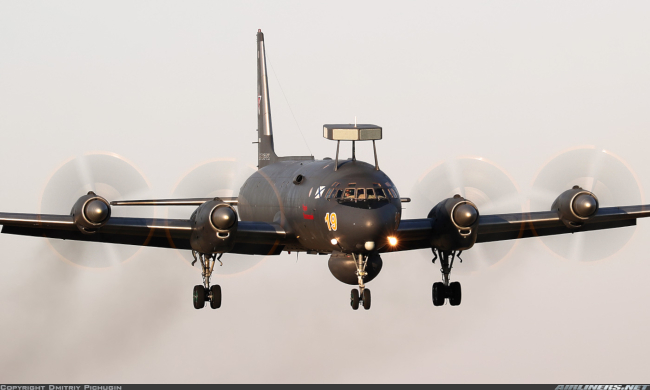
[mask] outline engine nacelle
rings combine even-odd
[[[557,212],[559,217],[566,226],[570,228],[577,228],[581,226],[592,216],[596,213],[599,207],[599,203],[597,197],[591,192],[583,189],[578,186],[574,186],[573,188],[562,193],[552,204],[551,210]]]
[[[455,250],[465,250],[471,248],[477,240],[477,229],[479,221],[479,213],[475,204],[456,194],[453,198],[449,198],[442,201],[433,208],[427,216],[433,220],[432,225],[434,233],[431,239],[431,246],[440,250],[446,251]]]
[[[328,264],[329,269],[333,276],[343,283],[356,286],[358,283],[358,278],[356,274],[357,268],[354,260],[351,254],[347,254],[339,252],[334,252],[330,257]],[[369,256],[365,271],[368,272],[364,279],[364,282],[368,282],[374,279],[378,275],[381,270],[383,262],[379,254],[375,253],[369,254]]]
[[[98,231],[109,220],[111,212],[110,204],[107,200],[91,191],[88,194],[81,197],[76,201],[72,208],[71,213],[75,224],[80,231],[85,234],[92,234]]]
[[[237,231],[238,221],[237,214],[233,207],[225,203],[219,199],[219,197],[204,203],[195,210],[190,219],[191,220],[192,232],[190,243],[193,250],[206,254],[227,252],[231,250],[235,243],[235,236]]]

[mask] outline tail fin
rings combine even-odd
[[[258,168],[262,168],[273,163],[281,161],[314,161],[314,156],[294,156],[278,157],[274,150],[273,134],[267,73],[264,40],[264,34],[258,29],[257,36],[257,79],[258,101]]]
[[[266,64],[264,40],[264,34],[258,29],[257,36],[257,80],[258,102],[258,169],[275,162],[279,159],[274,150],[272,124]]]

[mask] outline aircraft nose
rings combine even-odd
[[[337,240],[343,249],[347,251],[368,252],[381,248],[387,241],[388,237],[394,235],[399,221],[398,210],[394,205],[387,205],[379,209],[369,210],[356,209],[353,215],[344,216],[345,220],[339,219],[340,227],[338,231]]]

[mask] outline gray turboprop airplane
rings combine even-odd
[[[375,143],[382,138],[382,127],[368,124],[323,125],[324,138],[337,141],[336,159],[315,160],[312,156],[277,157],[274,149],[263,32],[257,32],[258,139],[258,170],[245,181],[236,198],[207,198],[109,201],[93,192],[83,195],[74,203],[70,215],[0,213],[1,233],[73,240],[184,249],[189,250],[202,267],[203,284],[193,287],[194,308],[203,308],[208,301],[213,309],[221,307],[222,292],[219,285],[209,285],[213,269],[224,253],[255,255],[277,255],[284,251],[330,254],[328,265],[333,275],[343,283],[359,286],[351,291],[351,307],[356,310],[361,303],[368,310],[371,304],[370,290],[364,286],[378,275],[382,267],[381,253],[420,249],[432,249],[434,262],[440,260],[443,281],[432,284],[432,299],[435,306],[443,305],[447,299],[452,307],[461,304],[461,287],[459,282],[450,282],[450,275],[455,258],[478,243],[632,226],[638,218],[650,216],[650,205],[599,208],[598,199],[593,193],[576,186],[558,195],[549,211],[492,215],[481,215],[473,202],[458,195],[440,201],[423,219],[401,219],[402,204],[411,200],[402,198],[390,178],[379,168]],[[159,219],[111,217],[111,207],[197,205],[189,219]],[[355,159],[356,141],[372,141],[375,160],[372,165]],[[339,162],[340,141],[351,141],[352,158]]]

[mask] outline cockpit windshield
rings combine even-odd
[[[381,188],[380,184],[375,183],[373,187],[363,188],[350,187],[343,189],[332,188],[327,193],[326,198],[331,201],[334,200],[341,204],[361,208],[378,208],[390,203],[391,199],[397,198],[396,191],[386,188],[388,189]],[[355,185],[353,182],[351,185]]]

